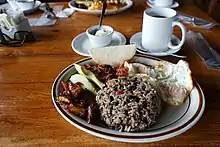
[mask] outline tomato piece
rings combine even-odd
[[[119,90],[115,93],[118,95],[120,95],[124,93],[123,90]]]

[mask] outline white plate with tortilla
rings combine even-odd
[[[74,52],[75,52],[80,55],[85,56],[90,56],[88,50],[92,47],[88,37],[85,32],[83,33],[82,33],[76,36],[72,41],[71,46]],[[124,35],[119,32],[115,31],[114,32],[112,38],[112,40],[110,44],[107,46],[112,46],[125,45],[126,43],[126,39]]]
[[[193,84],[193,88],[186,100],[182,105],[178,106],[173,106],[165,104],[162,110],[162,112],[159,116],[157,121],[155,125],[150,128],[140,132],[120,132],[116,130],[113,130],[108,127],[100,123],[88,124],[87,121],[75,115],[70,113],[64,109],[59,104],[56,99],[59,95],[61,82],[69,78],[73,74],[77,72],[73,64],[64,69],[57,77],[54,82],[52,88],[52,100],[56,109],[64,119],[70,123],[74,126],[86,132],[95,136],[111,140],[123,142],[144,143],[149,142],[153,142],[167,139],[181,134],[185,132],[195,125],[198,122],[202,115],[205,107],[205,99],[202,91],[198,83],[194,79]],[[161,60],[150,56],[142,55],[135,55],[129,62],[141,63],[147,65],[155,66]],[[93,58],[86,58],[75,63],[80,65],[89,64],[94,64]]]
[[[135,34],[130,38],[130,44],[135,44],[137,48],[137,51],[143,54],[155,56],[168,56],[178,52],[181,48],[175,49],[169,49],[168,47],[168,50],[161,52],[154,52],[156,53],[152,52],[146,50],[148,49],[146,49],[141,45],[142,33],[143,32],[139,32]],[[171,42],[172,40],[172,44],[179,44],[180,42],[180,40],[174,35],[172,35]]]
[[[125,6],[120,8],[116,10],[108,10],[108,8],[105,12],[105,15],[109,15],[116,14],[120,12],[122,12],[130,8],[131,6],[132,8],[133,2],[134,1],[128,0],[123,1],[127,4]],[[97,15],[101,14],[101,9],[99,10],[90,10],[76,7],[75,5],[74,7],[74,0],[72,2],[71,0],[68,4],[69,7],[75,9],[77,11],[89,14],[99,14]]]

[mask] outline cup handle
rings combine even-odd
[[[155,4],[155,0],[148,0],[150,4]]]
[[[183,43],[184,44],[186,37],[186,31],[187,31],[185,26],[181,23],[176,21],[175,20],[172,24],[172,27],[177,26],[179,26],[181,30],[182,36],[182,38],[179,44],[178,45],[174,45],[170,42],[169,41],[168,47],[171,49],[180,49],[178,48],[182,47]]]

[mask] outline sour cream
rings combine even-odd
[[[104,28],[101,29],[97,31],[96,30],[95,36],[103,36],[111,34],[111,31],[108,30]]]

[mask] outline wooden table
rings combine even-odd
[[[94,15],[90,15],[77,12],[71,18],[67,19],[59,20],[56,25],[48,27],[39,27],[33,28],[37,41],[32,43],[28,43],[21,47],[17,48],[1,47],[0,50],[0,144],[3,146],[33,146],[37,145],[60,146],[93,146],[95,147],[104,145],[109,146],[140,146],[144,145],[148,146],[197,145],[211,146],[220,145],[220,119],[219,115],[220,109],[220,72],[208,70],[203,63],[190,48],[186,46],[181,50],[179,54],[186,55],[194,77],[199,83],[204,91],[206,99],[206,108],[203,117],[195,126],[185,133],[176,137],[167,140],[149,144],[134,144],[120,143],[92,136],[76,128],[63,119],[52,104],[51,97],[51,90],[52,84],[56,76],[68,65],[84,57],[77,55],[71,48],[71,40],[78,34],[85,31],[90,26],[98,23],[99,17]],[[135,33],[141,31],[142,21],[142,13],[147,6],[145,0],[135,0],[134,7],[125,12],[115,15],[104,17],[104,23],[112,26],[115,30],[119,31],[129,38]],[[187,25],[188,29],[200,32],[204,35],[212,46],[220,53],[220,28],[216,28],[212,30],[205,30]],[[178,10],[184,12],[206,19],[213,20],[195,6],[193,6],[179,8]],[[162,58],[171,61],[179,59],[173,57]],[[175,29],[175,33],[179,36],[181,31]],[[40,13],[33,15],[37,17]]]

